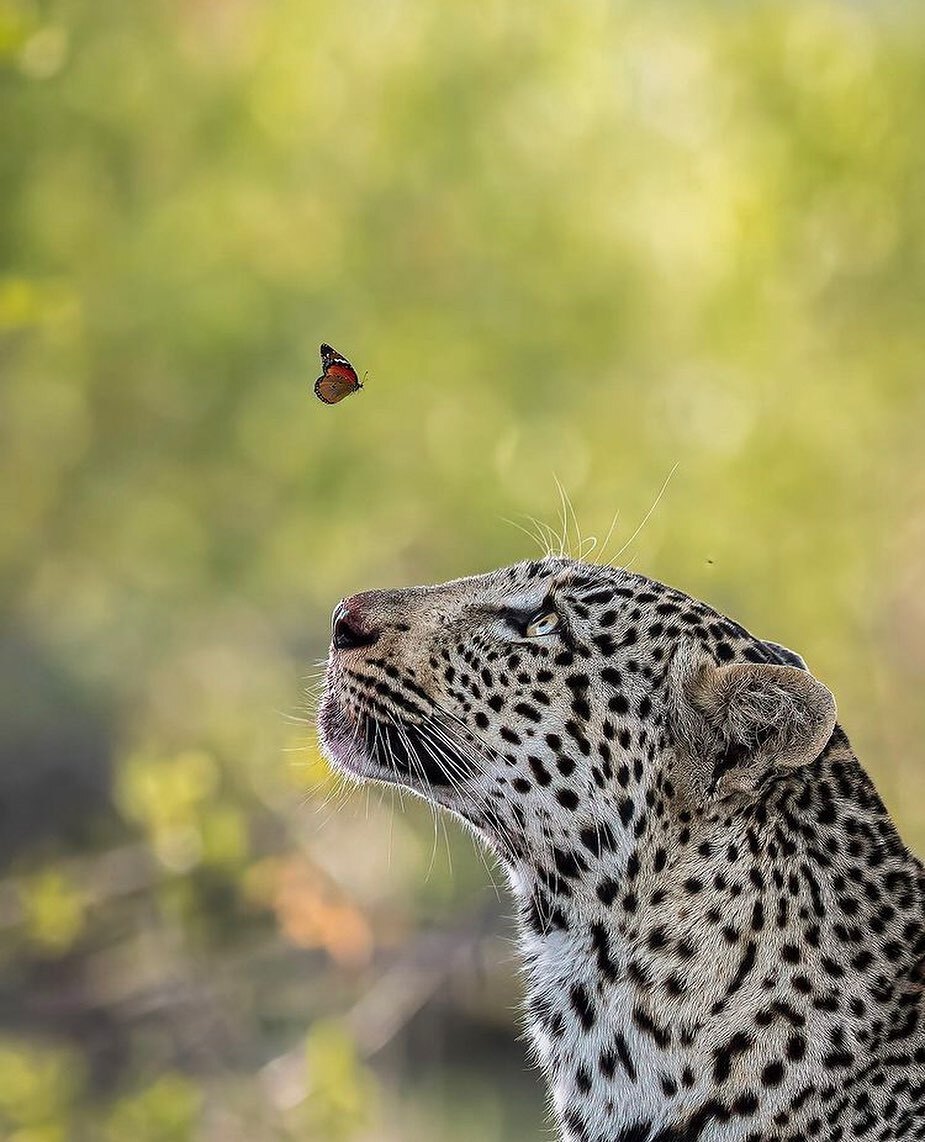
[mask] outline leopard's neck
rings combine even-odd
[[[849,823],[823,806],[802,777],[772,790],[773,805],[754,805],[731,816],[701,813],[659,824],[621,851],[582,852],[574,876],[551,876],[522,862],[511,876],[521,903],[529,1030],[548,1080],[563,1138],[571,1142],[689,1139],[743,1139],[756,1130],[809,1129],[801,1116],[800,1091],[837,1101],[845,1081],[869,1064],[896,1028],[908,1030],[909,1009],[921,993],[915,969],[924,953],[921,865],[902,847],[866,777],[850,756],[831,759],[807,778],[818,782],[853,781],[858,788]],[[861,882],[841,874],[839,855],[845,844],[869,845],[875,864]],[[860,991],[845,985],[860,972],[866,980]],[[917,1050],[922,1046],[921,1031],[911,1029]]]

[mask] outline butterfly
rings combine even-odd
[[[321,344],[320,351],[323,373],[316,381],[314,387],[315,395],[326,404],[336,404],[350,394],[363,388],[355,370],[348,360],[327,344]]]

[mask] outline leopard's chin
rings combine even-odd
[[[329,688],[322,701],[318,717],[322,748],[325,755],[336,768],[360,779],[399,783],[425,792],[450,787],[454,783],[447,769],[448,759],[425,747],[413,725],[379,721],[370,716],[345,709]]]
[[[360,725],[356,719],[351,717],[328,688],[324,694],[318,713],[318,723],[322,752],[336,769],[359,778],[374,778],[381,775],[376,772],[378,768],[367,754],[365,747],[365,739]]]

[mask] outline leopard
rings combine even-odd
[[[925,1139],[925,868],[906,846],[837,719],[835,698],[798,653],[759,637],[705,603],[632,570],[555,555],[433,586],[361,592],[337,605],[318,723],[324,752],[334,766],[352,779],[403,786],[467,824],[503,866],[515,902],[527,1034],[548,1091],[550,1115],[561,1142],[776,1142]]]

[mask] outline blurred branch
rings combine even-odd
[[[452,976],[466,960],[484,969],[483,954],[487,930],[482,921],[477,928],[449,933],[436,931],[423,933],[409,943],[404,952],[388,970],[378,975],[375,982],[347,1014],[346,1020],[363,1055],[368,1058],[378,1052],[401,1031],[448,977]]]
[[[62,859],[55,862],[55,870],[66,880],[77,887],[85,904],[95,907],[119,898],[146,891],[165,879],[169,873],[153,856],[145,843],[120,846],[97,856]],[[17,876],[0,881],[0,929],[21,926],[27,919],[22,893],[27,877]]]

